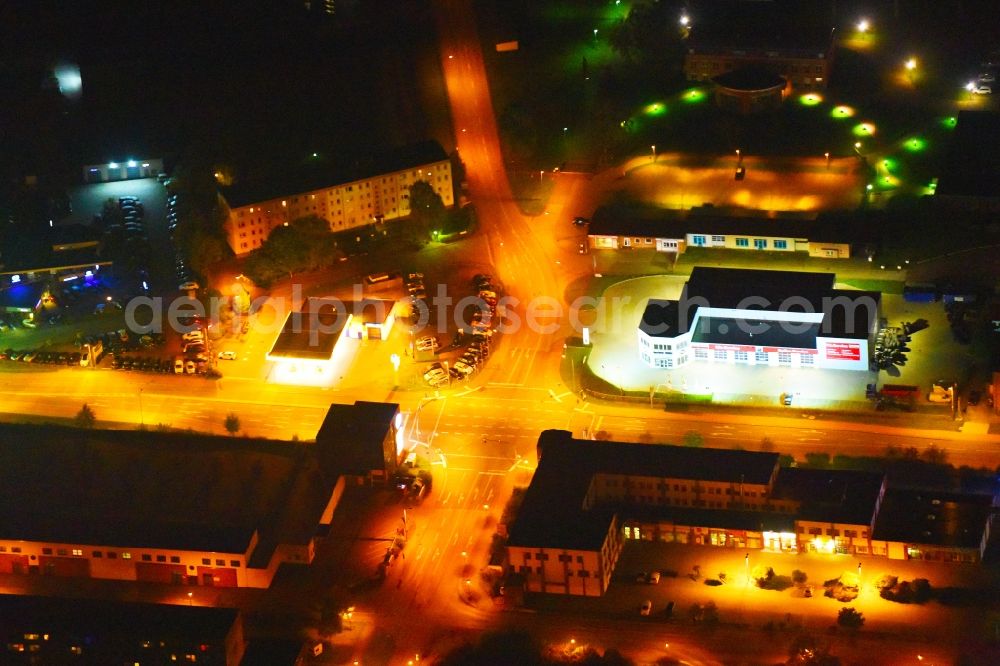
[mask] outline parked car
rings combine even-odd
[[[646,600],[640,607],[640,616],[650,616],[652,608],[652,604],[651,600]]]
[[[574,226],[586,226],[590,221],[586,218],[577,216],[579,217],[574,217],[573,222]]]
[[[426,336],[417,340],[416,347],[418,351],[435,351],[440,346],[436,338],[432,336]]]
[[[185,362],[185,370],[186,374],[195,374],[197,371],[197,365],[195,361],[190,359]]]
[[[466,363],[462,360],[457,360],[452,367],[453,367],[464,375],[468,376],[470,374],[474,371],[474,367]]]
[[[174,364],[173,366],[175,374],[183,374],[185,370],[185,364],[184,359],[178,357],[174,359]]]
[[[235,351],[227,350],[228,351],[223,351],[218,354],[218,358],[224,360],[237,360],[237,355]]]
[[[971,91],[973,94],[984,95],[992,95],[992,89],[990,85],[979,84],[981,85],[974,86]]]

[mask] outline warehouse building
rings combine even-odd
[[[834,289],[834,274],[762,270],[695,267],[678,300],[649,299],[638,327],[640,359],[650,367],[672,369],[695,361],[702,362],[868,371],[880,315],[881,294],[877,292]]]

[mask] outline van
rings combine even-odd
[[[393,279],[393,275],[384,271],[383,273],[378,273],[370,274],[365,277],[365,283],[370,286],[371,286],[387,282]]]

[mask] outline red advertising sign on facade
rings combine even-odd
[[[762,351],[770,353],[784,353],[807,354],[816,354],[817,350],[813,349],[797,348],[766,347],[763,347]]]
[[[855,343],[828,343],[826,346],[826,360],[861,361],[861,349],[859,344]]]
[[[757,347],[750,345],[718,344],[712,343],[707,346],[713,350],[739,351],[754,352]]]

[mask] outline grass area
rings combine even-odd
[[[886,294],[903,294],[904,281],[893,280],[863,279],[847,278],[839,281],[845,284],[858,289],[868,291],[877,291]]]
[[[84,336],[98,334],[113,330],[118,330],[125,327],[124,312],[113,310],[104,314],[89,314],[73,318],[69,312],[65,313],[62,323],[55,325],[40,324],[37,328],[18,328],[0,333],[0,349],[14,348],[19,350],[38,349],[67,350],[76,349],[77,335]]]

